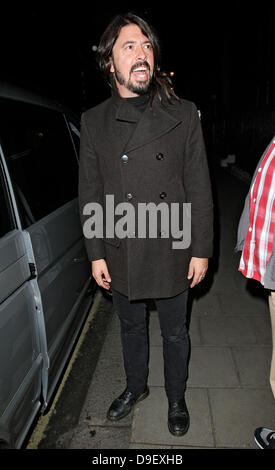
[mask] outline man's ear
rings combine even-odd
[[[113,60],[111,56],[109,59],[110,68],[110,72],[113,73],[114,73],[115,70],[114,69]]]

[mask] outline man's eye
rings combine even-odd
[[[152,45],[149,43],[147,44],[145,44],[144,48],[148,50],[151,50],[152,49]]]

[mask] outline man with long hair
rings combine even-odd
[[[115,17],[102,35],[98,49],[98,61],[100,68],[111,88],[112,96],[101,104],[82,114],[79,185],[79,205],[88,256],[91,261],[93,276],[100,287],[112,291],[114,306],[121,322],[121,336],[126,378],[126,389],[111,405],[106,416],[109,420],[118,421],[128,414],[136,403],[148,396],[148,341],[146,317],[146,300],[153,299],[157,307],[163,341],[165,388],[168,400],[168,428],[173,435],[181,436],[187,432],[189,425],[189,414],[185,400],[189,346],[189,340],[186,325],[187,302],[188,290],[203,280],[208,268],[208,258],[212,255],[213,207],[207,160],[198,112],[195,105],[176,96],[167,75],[161,71],[159,40],[153,28],[143,19],[131,13]],[[114,220],[109,222],[110,209],[104,200],[112,196],[116,208],[120,207],[137,209],[142,204],[161,204],[170,210],[177,204],[191,204],[191,232],[190,241],[175,249],[173,243],[179,237],[163,228],[158,221],[155,236],[147,232],[140,237],[140,230],[128,223],[125,236],[120,236],[114,227],[118,220],[118,210],[113,210]],[[104,234],[99,230],[96,236],[89,236],[86,229],[93,218],[87,219],[91,202],[103,208],[103,222]],[[183,223],[183,214],[179,219]]]

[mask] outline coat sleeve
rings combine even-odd
[[[198,112],[196,107],[192,102],[192,107],[187,139],[186,143],[183,173],[183,181],[187,197],[187,201],[191,203],[191,255],[195,257],[204,258],[210,258],[213,254],[213,204],[211,186],[205,146]]]
[[[103,183],[99,168],[97,156],[88,131],[85,115],[84,112],[81,117],[80,153],[79,164],[79,208],[81,223],[83,228],[85,222],[90,216],[84,215],[83,210],[86,204],[95,202],[100,204],[103,209]],[[103,258],[105,257],[104,243],[102,238],[87,238],[84,233],[85,240],[85,244],[89,260],[91,261]]]

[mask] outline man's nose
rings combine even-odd
[[[136,53],[136,58],[140,60],[145,60],[147,56],[146,53],[146,52],[143,46],[142,45],[138,45],[140,46],[137,46]]]

